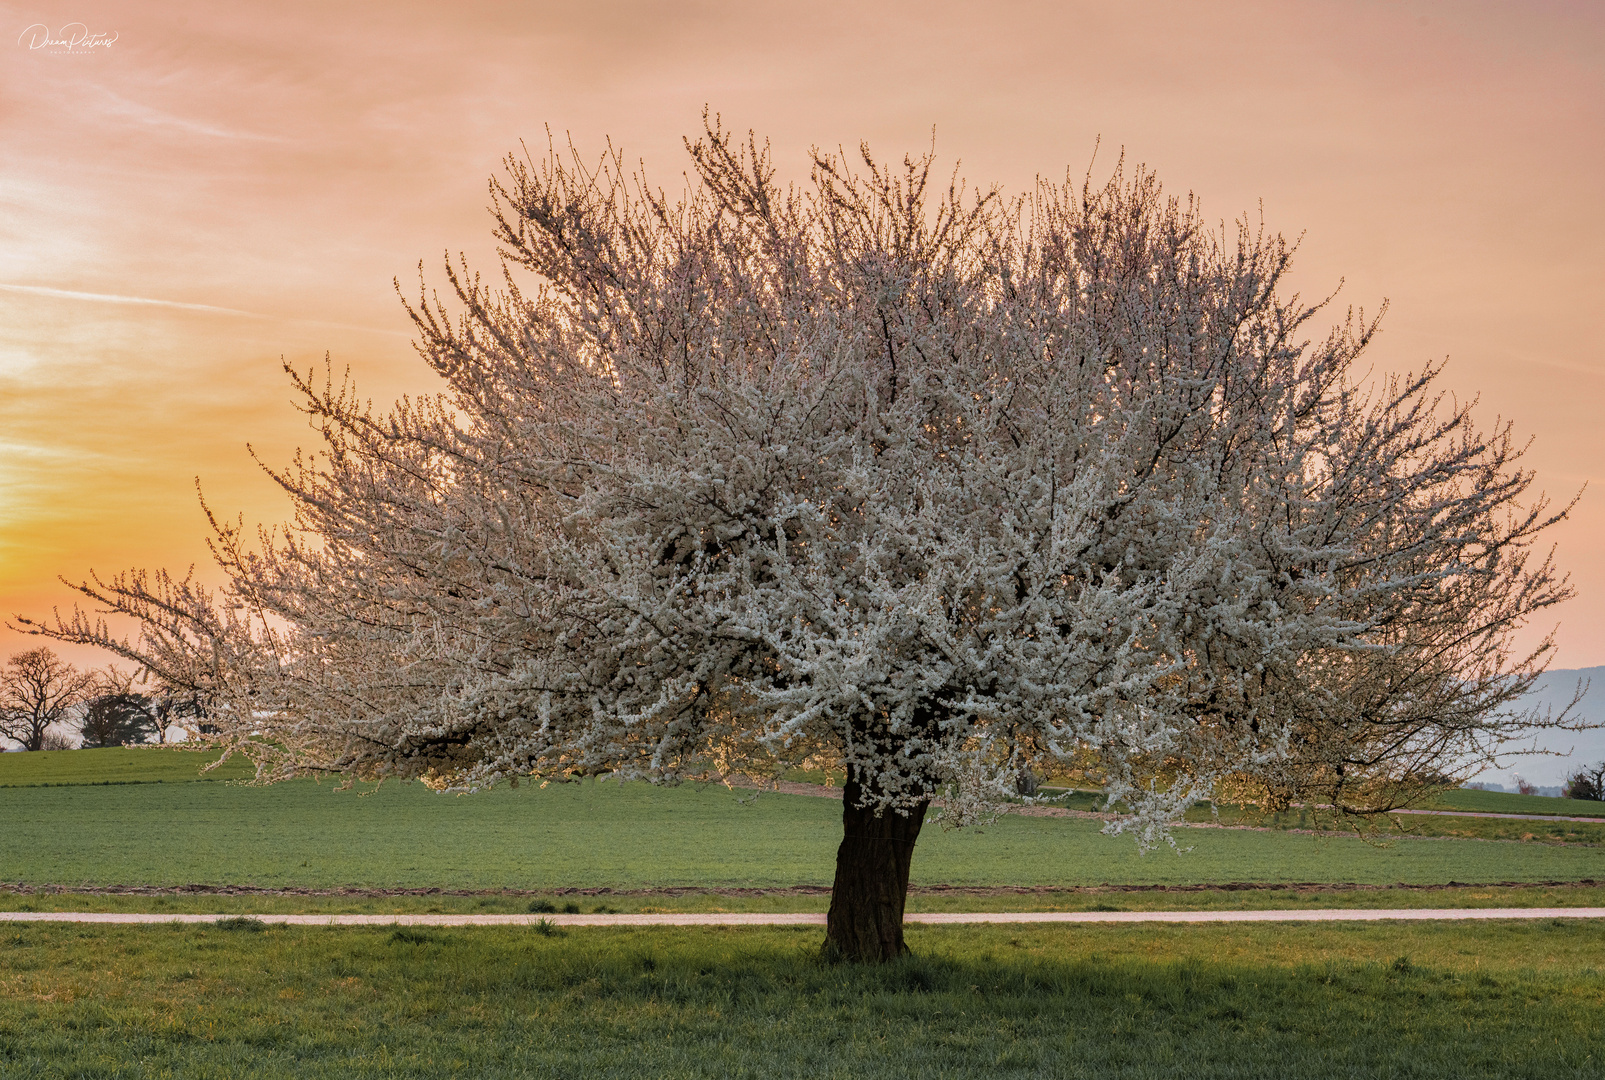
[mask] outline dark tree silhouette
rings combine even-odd
[[[157,704],[143,694],[128,692],[104,693],[88,701],[79,726],[85,748],[124,746],[161,740],[163,727],[158,719]]]
[[[94,672],[80,672],[74,666],[59,659],[50,649],[41,647],[14,655],[0,671],[0,735],[22,744],[27,751],[44,749],[49,728],[71,718],[72,712],[92,694],[98,683]]]
[[[1567,779],[1562,793],[1565,798],[1595,801],[1605,801],[1605,762],[1591,767],[1585,766],[1572,773]]]

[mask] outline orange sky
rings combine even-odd
[[[1605,468],[1604,304],[1605,5],[1589,2],[965,3],[594,2],[561,4],[102,3],[0,4],[0,595],[0,613],[40,614],[72,597],[55,579],[136,565],[182,567],[205,556],[194,477],[217,509],[278,521],[285,507],[245,451],[248,441],[274,464],[310,440],[277,367],[281,356],[305,366],[329,353],[377,399],[430,388],[390,282],[415,290],[418,260],[432,270],[447,248],[491,269],[485,182],[520,139],[541,144],[547,124],[594,152],[607,134],[667,186],[684,170],[680,136],[697,131],[703,103],[772,139],[782,166],[801,176],[808,147],[870,142],[886,157],[936,144],[970,179],[1018,190],[1039,174],[1083,173],[1101,134],[1106,164],[1120,148],[1224,219],[1263,206],[1270,227],[1304,239],[1296,277],[1309,296],[1345,282],[1346,303],[1393,306],[1371,358],[1378,369],[1404,369],[1450,355],[1447,385],[1536,439],[1530,458],[1544,488],[1564,500]],[[1558,613],[1561,668],[1605,664],[1605,484],[1597,483],[1555,538],[1580,595]],[[92,49],[30,48],[32,23],[59,37],[70,22],[115,41]],[[0,629],[0,657],[32,643]]]

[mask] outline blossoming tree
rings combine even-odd
[[[800,766],[844,774],[842,830],[826,949],[871,961],[903,953],[902,919],[913,848],[931,807],[956,825],[1003,809],[1031,770],[1099,784],[1145,844],[1196,800],[1224,790],[1273,806],[1299,799],[1358,816],[1387,810],[1496,752],[1502,739],[1544,719],[1510,711],[1548,651],[1512,655],[1510,632],[1569,591],[1546,559],[1528,557],[1550,514],[1504,431],[1480,435],[1465,409],[1432,391],[1436,369],[1363,387],[1354,366],[1377,324],[1354,318],[1312,343],[1307,329],[1320,310],[1281,290],[1291,253],[1278,236],[1208,228],[1195,205],[1166,199],[1151,174],[1117,172],[1105,187],[1043,184],[1023,200],[933,182],[928,157],[890,166],[817,153],[807,188],[778,184],[766,148],[712,126],[693,146],[691,189],[675,201],[626,174],[616,153],[589,169],[577,157],[513,160],[494,190],[505,283],[498,290],[448,264],[452,309],[427,295],[411,306],[421,354],[445,383],[441,395],[374,412],[347,387],[291,372],[324,445],[276,476],[295,505],[294,525],[256,540],[214,518],[216,552],[231,584],[217,597],[186,580],[132,573],[81,586],[92,600],[142,621],[131,642],[81,613],[45,632],[105,645],[140,663],[170,690],[205,701],[214,738],[254,756],[265,780],[317,769],[470,790],[520,778],[771,779]]]

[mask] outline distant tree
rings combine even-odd
[[[191,686],[180,692],[168,686],[167,691],[150,699],[156,722],[157,742],[164,742],[169,728],[177,727],[203,737],[217,735],[221,730],[218,726],[207,721],[207,711],[202,697]]]
[[[13,655],[0,670],[0,735],[18,742],[29,752],[44,749],[53,726],[70,720],[76,710],[95,690],[98,678],[94,672],[82,672],[57,657],[50,649],[42,647]]]
[[[1585,766],[1572,773],[1567,779],[1562,792],[1564,798],[1597,801],[1605,801],[1605,763],[1601,763],[1590,768]]]
[[[84,747],[91,748],[132,745],[149,742],[160,742],[161,729],[157,716],[155,703],[144,695],[124,690],[120,692],[104,693],[88,700],[84,707],[79,725]]]
[[[295,527],[254,546],[241,526],[213,519],[215,551],[230,582],[218,597],[191,580],[134,572],[81,586],[95,604],[139,620],[139,640],[121,640],[85,613],[36,631],[106,647],[140,663],[159,685],[201,701],[221,743],[256,757],[265,779],[319,769],[472,791],[506,780],[771,778],[800,765],[844,772],[842,833],[827,929],[828,952],[865,961],[898,956],[911,858],[930,809],[956,824],[987,818],[1023,796],[1025,775],[1070,775],[1131,808],[1115,825],[1152,844],[1193,801],[1223,791],[1268,805],[1319,804],[1340,815],[1379,815],[1489,759],[1508,737],[1553,721],[1511,708],[1542,670],[1550,645],[1513,655],[1511,634],[1570,590],[1533,544],[1560,515],[1546,509],[1504,428],[1487,435],[1423,373],[1373,382],[1358,361],[1377,325],[1360,317],[1309,340],[1315,307],[1283,292],[1291,250],[1247,224],[1219,231],[1142,171],[1099,186],[1045,183],[1020,201],[932,183],[928,157],[890,166],[818,154],[806,192],[777,184],[768,151],[711,126],[691,149],[693,189],[678,203],[625,175],[621,160],[511,160],[496,210],[507,292],[447,266],[460,312],[424,297],[413,310],[421,350],[447,392],[376,413],[350,388],[291,373],[325,450],[277,477],[295,505]]]

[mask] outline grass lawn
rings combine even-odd
[[[0,929],[0,1073],[9,1078],[278,1077],[1189,1077],[1475,1077],[1597,1078],[1605,1061],[1605,1037],[1597,1020],[1605,1003],[1605,938],[1594,926],[1556,923],[912,928],[913,960],[877,969],[827,966],[817,959],[818,929],[586,929],[545,935],[529,929],[420,930],[292,928],[14,926]]]
[[[719,787],[582,784],[503,790],[465,797],[439,796],[416,784],[391,784],[364,795],[304,781],[261,788],[212,783],[0,788],[0,879],[13,884],[252,884],[257,886],[503,888],[827,885],[840,830],[838,806],[827,799],[769,794],[745,802]],[[1102,836],[1096,820],[1008,816],[984,829],[953,831],[927,826],[913,860],[914,884],[1057,886],[1250,882],[1469,883],[1605,880],[1605,848],[1422,838],[1401,838],[1382,848],[1354,838],[1226,829],[1179,829],[1184,855],[1163,848],[1140,855],[1129,838]]]
[[[1584,816],[1605,818],[1605,802],[1472,790],[1455,790],[1442,793],[1424,805],[1423,809],[1454,810],[1488,813],[1512,813],[1542,815]]]
[[[247,760],[236,756],[212,771],[201,771],[220,756],[215,752],[198,752],[168,747],[113,747],[99,749],[0,754],[0,788],[70,785],[108,785],[187,782],[246,779],[254,775],[254,769]]]
[[[500,790],[467,797],[439,796],[416,784],[391,784],[366,794],[303,781],[262,788],[195,780],[246,773],[242,763],[201,774],[209,755],[155,748],[0,755],[0,881],[16,885],[249,885],[280,888],[438,888],[450,890],[706,887],[772,888],[828,884],[839,834],[839,810],[831,800],[771,794],[738,797],[720,787],[589,784]],[[1494,843],[1414,835],[1379,846],[1353,838],[1227,829],[1178,829],[1185,855],[1162,848],[1142,856],[1127,838],[1102,836],[1095,820],[1009,816],[984,829],[956,831],[927,826],[914,859],[915,885],[1054,887],[1325,882],[1434,884],[1605,880],[1605,847],[1566,844]],[[1417,817],[1407,827],[1487,835],[1484,819]],[[1521,831],[1511,838],[1577,839],[1544,832],[1544,823],[1495,822]],[[1605,829],[1556,823],[1556,830]],[[1279,824],[1297,827],[1296,811]]]

